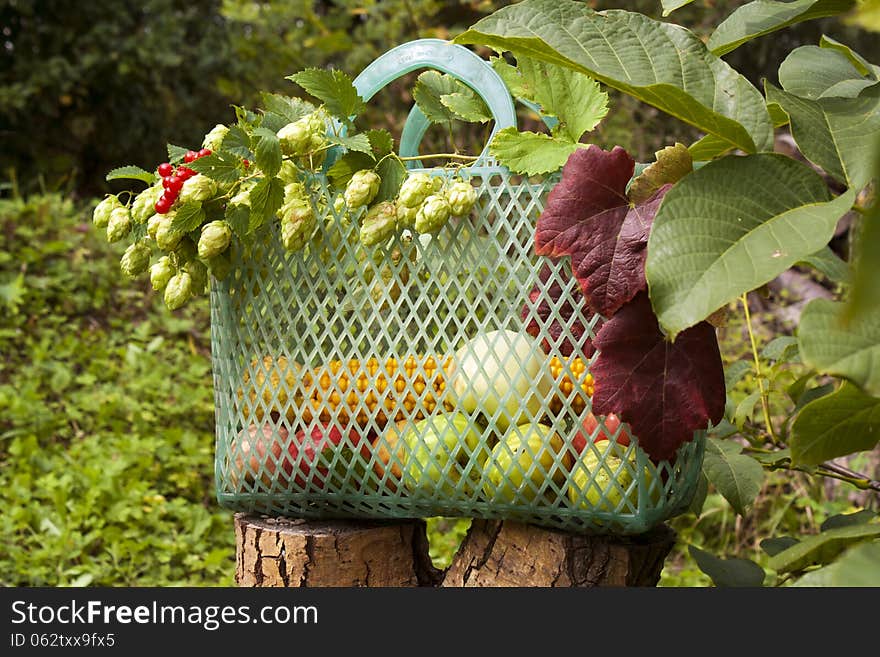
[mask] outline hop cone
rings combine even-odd
[[[121,206],[112,210],[107,226],[107,241],[112,243],[120,240],[126,236],[131,230],[131,216],[129,210],[125,207]]]
[[[476,190],[470,183],[463,181],[457,181],[446,190],[446,197],[449,203],[451,210],[451,214],[455,216],[463,216],[469,214],[476,202],[477,198],[477,194]]]
[[[360,229],[360,241],[365,246],[371,246],[386,241],[395,231],[397,224],[397,208],[393,202],[386,201],[376,205],[367,212]]]
[[[157,291],[164,289],[167,285],[172,277],[175,273],[175,269],[169,256],[162,256],[150,269],[150,280],[153,289]]]
[[[205,224],[202,228],[200,237],[198,243],[198,256],[204,259],[208,259],[225,251],[230,243],[232,235],[231,229],[225,221],[217,220]]]
[[[450,204],[443,195],[435,194],[428,197],[424,203],[419,209],[416,217],[415,228],[419,233],[433,233],[439,231],[447,221],[451,213]]]
[[[108,225],[111,214],[114,210],[123,207],[116,196],[108,196],[96,206],[93,215],[93,223],[96,228],[101,229],[106,229]]]
[[[190,274],[186,272],[181,272],[171,277],[165,288],[164,299],[166,306],[171,310],[176,310],[185,304],[189,299],[192,293],[192,282]]]
[[[347,185],[343,195],[346,205],[353,210],[369,204],[375,197],[378,192],[381,183],[381,179],[374,171],[368,170],[362,170],[355,173],[350,180]]]
[[[129,277],[133,278],[146,271],[148,267],[151,253],[150,249],[144,242],[136,242],[127,248],[121,259],[120,266],[123,273]]]

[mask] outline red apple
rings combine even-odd
[[[576,453],[582,453],[590,441],[599,442],[610,439],[620,427],[621,422],[617,415],[612,413],[604,417],[604,427],[599,431],[599,422],[591,411],[583,421],[581,429],[572,440],[572,445]],[[623,446],[629,446],[631,437],[629,426],[625,424],[617,435],[617,443]]]
[[[354,451],[361,442],[361,437],[353,429],[349,434],[349,442],[343,442],[343,435],[336,426],[326,423],[313,426],[308,434],[303,428],[297,432],[288,449],[290,461],[290,472],[299,463],[293,482],[300,488],[305,488],[310,476],[312,485],[322,490],[328,479],[328,466],[334,457],[334,451],[342,451],[337,462],[337,472],[343,475],[353,460]],[[313,467],[317,474],[312,474]]]
[[[230,476],[233,487],[238,488],[241,480],[249,484],[254,484],[256,474],[261,471],[260,482],[264,487],[270,488],[279,465],[288,477],[292,469],[292,463],[282,456],[289,434],[288,429],[282,425],[276,428],[274,424],[267,422],[261,427],[252,423],[247,429],[240,432],[233,441],[230,451],[233,461],[230,471]]]

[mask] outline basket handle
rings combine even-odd
[[[440,39],[429,38],[411,41],[400,45],[386,52],[366,67],[354,81],[354,86],[366,103],[383,87],[405,74],[420,68],[432,68],[451,75],[472,88],[485,102],[495,122],[487,143],[475,164],[488,157],[488,145],[497,132],[506,127],[516,127],[516,114],[511,96],[503,81],[490,64],[465,47]],[[400,139],[400,156],[411,157],[418,154],[418,146],[429,125],[428,120],[416,105],[407,119]],[[411,169],[421,166],[419,162],[407,162]]]

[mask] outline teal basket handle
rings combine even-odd
[[[487,143],[475,164],[483,162],[488,156],[488,145],[499,130],[508,127],[516,127],[516,114],[511,96],[505,84],[488,62],[466,48],[441,39],[421,39],[402,44],[386,52],[366,67],[354,81],[355,88],[366,103],[382,88],[405,74],[421,68],[430,68],[449,74],[471,87],[485,102],[495,122]],[[407,120],[401,135],[399,154],[403,157],[413,157],[418,155],[418,147],[430,123],[419,108],[414,106]],[[408,168],[419,168],[422,163],[412,161],[407,162]]]

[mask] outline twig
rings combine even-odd
[[[748,293],[744,293],[741,298],[743,305],[747,328],[750,340],[755,367],[755,374],[759,389],[764,418],[767,429],[773,442],[776,443],[777,439],[773,425],[771,421],[769,409],[769,395],[765,388],[760,365],[760,358],[757,349],[757,345],[751,323],[750,312],[748,304]]]

